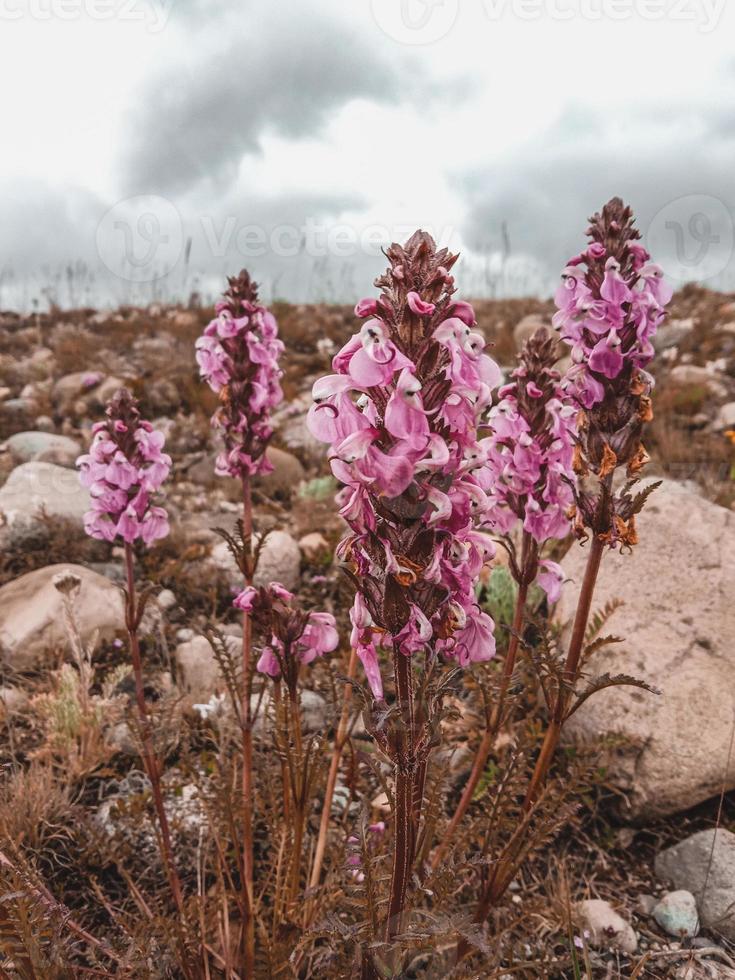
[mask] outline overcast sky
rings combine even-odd
[[[717,0],[200,0],[0,0],[0,77],[3,86],[0,241],[0,305],[29,305],[45,291],[58,301],[100,303],[216,292],[223,276],[245,264],[264,285],[265,295],[299,300],[352,298],[366,293],[382,264],[379,247],[422,226],[463,253],[458,279],[466,294],[547,293],[566,258],[582,246],[587,216],[616,193],[633,205],[649,244],[672,277],[734,289],[733,231],[735,166],[735,4]]]

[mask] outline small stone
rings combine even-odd
[[[0,703],[7,714],[13,714],[21,712],[26,708],[29,699],[26,693],[18,688],[9,685],[0,687]]]
[[[659,328],[652,340],[653,346],[658,353],[677,346],[693,332],[695,325],[694,319],[689,319],[669,321]]]
[[[735,429],[735,402],[730,402],[721,406],[717,417],[714,424],[716,430],[724,430]]]
[[[659,878],[672,882],[677,889],[685,889],[694,896],[698,904],[701,925],[735,943],[735,834],[722,828],[701,831],[656,855],[655,870]]]
[[[304,466],[292,453],[270,446],[266,451],[266,457],[273,468],[272,472],[256,476],[253,481],[253,486],[268,498],[288,500],[298,489],[305,476]]]
[[[679,938],[693,938],[699,930],[699,919],[695,897],[688,891],[680,890],[667,893],[655,907],[652,914],[655,920],[667,934]]]
[[[194,638],[177,646],[174,657],[178,667],[180,681],[183,688],[196,702],[206,703],[213,694],[224,690],[224,683],[211,645],[205,636],[195,636]],[[239,654],[241,644],[236,637],[225,636],[225,642],[229,651],[233,656]]]
[[[53,463],[59,466],[70,468],[74,467],[77,457],[81,455],[82,449],[78,441],[70,438],[52,433],[40,431],[27,431],[14,434],[7,440],[6,445],[16,462],[20,464],[29,462],[38,461]]]
[[[279,582],[287,589],[292,590],[298,585],[300,574],[301,553],[297,543],[291,535],[283,531],[274,531],[267,534],[259,558],[253,584],[257,587],[265,586],[272,582]],[[227,573],[234,587],[242,587],[242,574],[237,567],[227,544],[223,540],[212,549],[211,557],[215,564]]]
[[[317,532],[312,532],[300,538],[298,544],[302,554],[307,561],[313,562],[321,558],[329,556],[331,549],[329,543],[321,533]]]
[[[637,935],[628,922],[615,911],[608,902],[602,900],[594,899],[578,902],[575,911],[578,924],[580,928],[589,932],[591,945],[603,949],[618,949],[626,953],[631,954],[635,952],[638,944]]]
[[[637,897],[637,904],[638,910],[641,915],[647,916],[651,915],[659,900],[654,896],[647,894],[642,894]]]
[[[170,590],[166,589],[161,591],[157,597],[156,601],[159,607],[163,610],[168,610],[176,606],[177,602],[176,595]]]
[[[138,748],[132,732],[127,722],[121,721],[110,729],[107,733],[106,738],[107,744],[115,751],[127,756],[138,756]]]

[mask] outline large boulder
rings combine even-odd
[[[14,469],[0,490],[0,511],[9,525],[31,521],[42,509],[49,516],[70,519],[81,523],[84,513],[90,509],[90,499],[88,491],[80,485],[78,473],[74,470],[46,462],[35,461],[22,464]]]
[[[69,648],[64,624],[63,597],[54,584],[54,578],[61,573],[68,572],[78,577],[82,584],[74,601],[75,619],[84,643],[90,641],[96,632],[101,639],[110,639],[125,628],[125,622],[122,595],[119,589],[101,576],[83,567],[69,564],[59,564],[45,567],[24,575],[0,588],[0,655],[5,663],[18,670],[32,669],[40,664],[48,653]]]
[[[6,446],[14,460],[19,464],[35,461],[49,462],[64,467],[73,467],[77,457],[83,452],[79,442],[66,436],[42,431],[27,431],[14,434],[6,441]]]
[[[591,678],[607,673],[634,675],[662,691],[660,697],[631,687],[611,687],[592,696],[574,715],[564,730],[566,739],[594,740],[622,735],[622,743],[608,755],[609,777],[626,794],[633,818],[658,817],[683,811],[720,792],[727,760],[735,707],[735,617],[731,609],[735,576],[735,513],[709,502],[687,487],[668,481],[651,496],[638,521],[640,542],[631,556],[609,551],[604,557],[592,608],[601,608],[615,598],[625,604],[615,612],[603,631],[621,636],[625,642],[605,648],[591,658],[587,671]],[[575,544],[563,563],[568,579],[558,611],[561,622],[571,622],[589,549]],[[735,757],[727,775],[727,789],[735,788]]]
[[[659,878],[673,882],[677,889],[685,889],[693,894],[696,900],[702,925],[735,943],[735,834],[721,828],[701,831],[660,853],[655,860],[655,871]]]

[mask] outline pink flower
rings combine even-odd
[[[404,369],[401,373],[387,406],[385,414],[385,428],[393,437],[405,441],[411,450],[423,450],[427,444],[430,432],[428,420],[422,404],[420,392],[422,387],[416,376]]]
[[[377,307],[377,300],[370,298],[359,300],[355,308],[355,315],[360,318],[371,317],[376,313]]]
[[[164,434],[154,431],[149,423],[141,419],[137,402],[126,389],[122,389],[113,396],[106,409],[107,421],[94,425],[94,437],[89,453],[79,457],[80,482],[90,490],[92,508],[84,517],[85,530],[91,537],[112,542],[118,537],[131,544],[140,538],[147,546],[169,534],[169,526],[165,509],[151,504],[150,494],[159,488],[170,472],[171,458],[163,452]]]
[[[225,448],[217,459],[216,474],[240,478],[269,471],[265,451],[272,435],[270,414],[282,399],[279,360],[284,346],[277,336],[277,323],[270,312],[257,304],[257,287],[244,270],[240,275],[229,279],[229,288],[222,302],[217,304],[217,316],[208,325],[196,343],[196,358],[202,377],[221,398],[221,404],[212,419],[212,426],[220,432]]]
[[[543,589],[547,596],[549,603],[554,604],[558,602],[560,598],[565,577],[562,569],[560,565],[550,560],[542,560],[539,564],[543,571],[538,575],[536,580],[538,585]]]
[[[560,376],[554,367],[556,359],[556,344],[544,327],[540,328],[524,347],[519,359],[520,365],[512,374],[510,383],[501,389],[501,401],[488,413],[492,432],[486,441],[487,467],[482,473],[482,480],[494,504],[489,517],[490,523],[498,533],[507,534],[518,521],[540,546],[549,538],[564,538],[570,532],[570,522],[566,514],[573,502],[573,454],[577,409],[560,384]]]
[[[355,312],[368,318],[332,361],[336,375],[317,381],[307,423],[312,435],[328,444],[333,475],[345,486],[337,498],[350,530],[338,547],[338,557],[352,565],[359,582],[352,613],[352,644],[360,658],[374,700],[383,700],[380,656],[445,655],[467,663],[493,656],[492,621],[486,616],[470,627],[465,610],[474,607],[474,583],[494,546],[479,530],[489,527],[491,501],[481,473],[485,458],[478,431],[501,374],[486,352],[483,335],[471,329],[476,320],[470,304],[452,299],[455,283],[449,271],[457,257],[437,248],[429,236],[419,232],[403,247],[394,244],[387,253],[391,268],[377,281],[382,290],[380,299],[360,301]]]
[[[588,249],[563,271],[561,286],[556,295],[557,312],[553,321],[563,338],[572,348],[573,365],[563,386],[585,409],[591,409],[604,399],[607,382],[628,378],[631,372],[644,368],[653,357],[654,349],[651,341],[664,317],[665,308],[672,296],[671,287],[664,282],[662,269],[649,262],[649,253],[636,239],[640,237],[634,226],[631,212],[617,198],[605,207],[602,216],[597,215],[588,233],[594,238]],[[616,215],[607,231],[604,223],[614,210]],[[602,238],[608,231],[621,241]]]
[[[435,304],[423,301],[417,292],[412,291],[407,294],[407,304],[412,312],[420,316],[429,316],[433,314],[435,310]]]
[[[279,678],[281,671],[280,665],[272,647],[263,647],[261,655],[257,663],[256,668],[260,673],[263,673],[273,678]]]
[[[331,614],[320,612],[303,613],[293,605],[294,595],[280,583],[272,582],[266,587],[257,588],[250,586],[241,591],[233,601],[234,607],[249,613],[254,631],[268,637],[268,643],[263,647],[257,666],[258,671],[274,678],[280,678],[285,671],[283,679],[294,697],[300,666],[312,663],[316,658],[332,651],[338,646],[339,639],[334,618]]]

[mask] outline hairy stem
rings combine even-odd
[[[163,802],[160,777],[161,769],[153,747],[149,716],[145,699],[141,656],[138,633],[138,609],[135,589],[134,566],[134,557],[131,544],[126,541],[124,551],[127,588],[126,621],[135,683],[136,701],[140,724],[142,744],[142,759],[151,787],[159,828],[158,835],[160,850],[173,898],[182,919],[184,918],[184,908],[182,886],[174,863],[169,824]]]
[[[574,620],[573,628],[562,677],[563,684],[558,692],[549,724],[523,803],[524,822],[528,820],[534,805],[543,789],[559,742],[571,694],[578,680],[580,662],[597,579],[605,546],[599,535],[594,535],[592,542]],[[484,921],[491,909],[504,895],[517,871],[515,852],[515,847],[507,848],[498,861],[494,872],[481,898],[475,918],[478,923]],[[515,845],[517,841],[513,839],[511,843]]]
[[[343,751],[346,740],[349,721],[352,692],[351,683],[345,684],[342,711],[335,738],[331,761],[326,785],[319,832],[309,883],[309,889],[315,888],[319,885],[326,848],[331,812],[331,807]],[[352,680],[356,674],[357,656],[356,649],[352,648],[350,656],[347,677]],[[307,918],[311,914],[307,911]]]
[[[243,610],[242,675],[242,697],[241,708],[242,730],[242,758],[243,882],[245,902],[244,959],[244,976],[249,977],[254,976],[255,956],[255,934],[253,868],[253,750],[251,701],[252,687],[251,653],[252,643],[252,625],[249,613]],[[249,475],[243,475],[242,482],[243,516],[243,539],[246,561],[245,585],[249,587],[252,583],[252,535],[253,529],[251,488]]]
[[[524,810],[528,811],[533,806],[546,779],[561,736],[561,731],[572,692],[578,680],[579,666],[596,584],[605,545],[596,534],[591,545],[574,621],[573,629],[562,678],[564,686],[559,689],[551,721],[529,785],[524,803]]]
[[[394,668],[397,699],[402,718],[402,736],[395,764],[394,856],[386,932],[386,939],[390,940],[401,931],[408,887],[415,854],[415,825],[414,816],[415,772],[413,718],[414,712],[410,658],[397,651],[394,656]]]
[[[523,626],[525,609],[530,582],[527,571],[531,557],[534,570],[537,556],[537,547],[533,538],[526,532],[523,536],[521,567],[521,579],[516,600],[509,644],[501,677],[497,703],[493,712],[487,719],[485,731],[477,750],[470,775],[456,810],[439,845],[432,858],[432,868],[436,869],[444,858],[460,823],[470,805],[503,721],[505,703],[510,683],[515,667]]]

